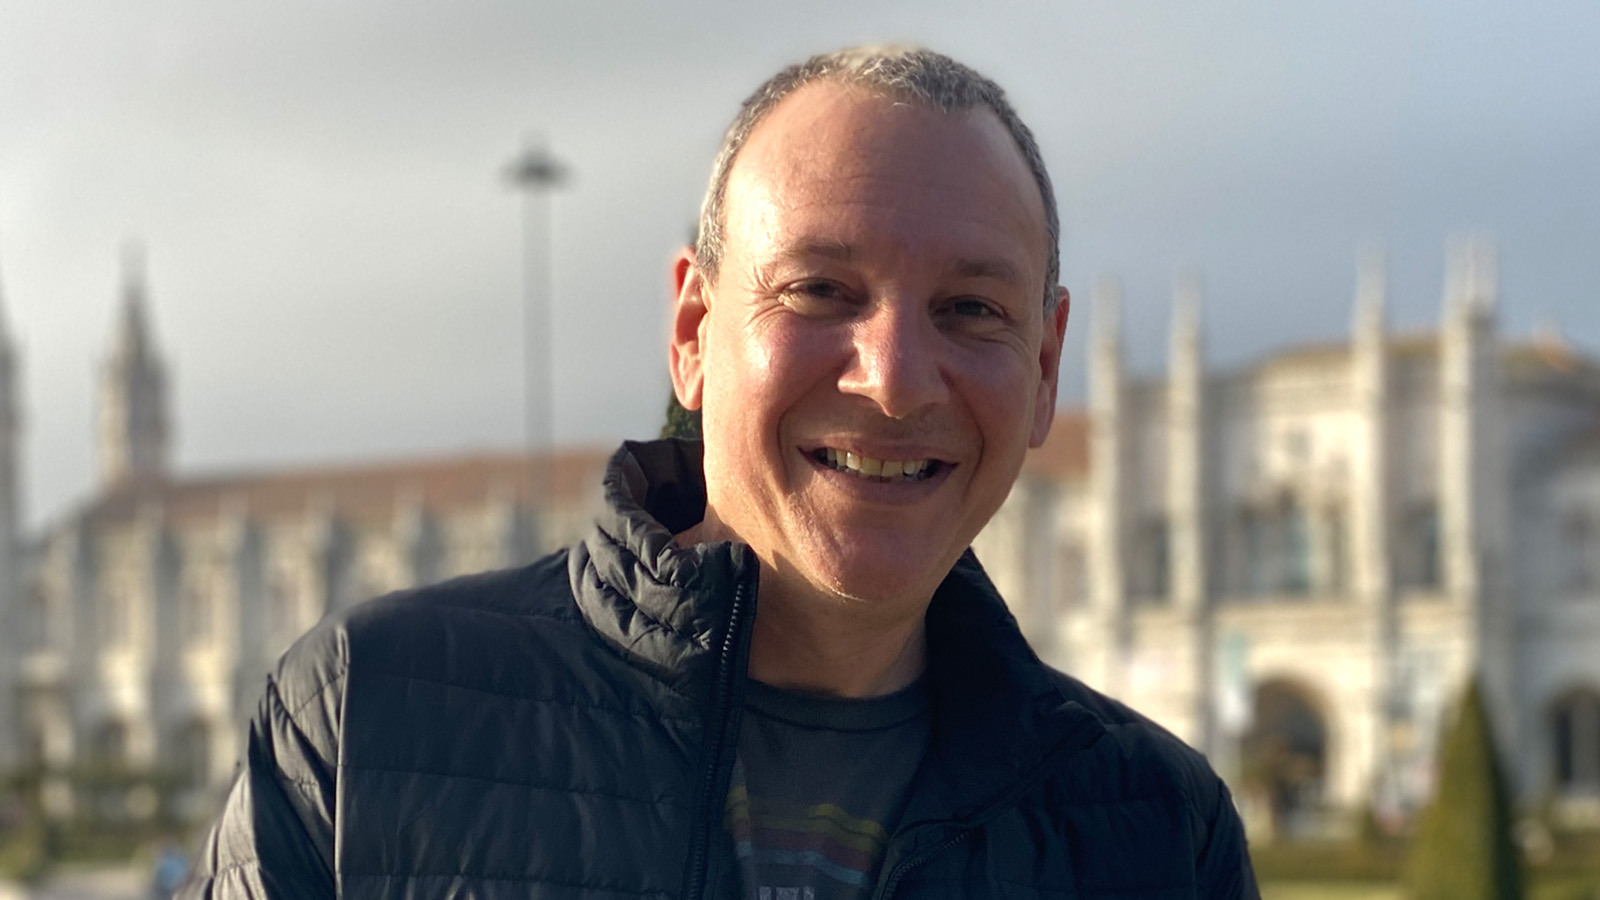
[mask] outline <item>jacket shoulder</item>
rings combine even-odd
[[[1052,669],[1052,677],[1064,698],[1088,711],[1102,726],[1119,762],[1143,773],[1155,784],[1174,791],[1183,798],[1191,814],[1203,824],[1215,818],[1221,805],[1226,804],[1231,812],[1231,800],[1225,786],[1203,754],[1186,743],[1166,728],[1124,703],[1094,689],[1073,677]]]
[[[1121,788],[1181,801],[1195,857],[1196,874],[1201,884],[1217,888],[1217,896],[1257,896],[1244,831],[1228,789],[1204,755],[1143,714],[1063,673],[1051,669],[1052,676],[1065,699],[1088,711],[1105,730],[1105,738],[1095,746],[1094,778],[1105,778],[1114,771]]]
[[[572,599],[566,573],[565,549],[523,567],[463,576],[432,585],[399,591],[362,602],[328,615],[293,644],[280,659],[269,678],[289,715],[308,735],[339,733],[340,695],[353,664],[364,669],[372,667],[416,669],[420,671],[460,668],[509,633],[528,635],[551,629],[584,628]]]

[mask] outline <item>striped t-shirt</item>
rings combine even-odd
[[[747,900],[846,900],[871,896],[889,837],[928,741],[930,724],[928,694],[921,681],[904,690],[884,697],[859,700],[815,696],[780,690],[753,681],[748,686],[734,773],[724,818],[735,844]]]

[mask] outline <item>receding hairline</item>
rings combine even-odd
[[[741,184],[766,183],[775,176],[782,181],[790,170],[786,160],[777,175],[761,172],[761,165],[772,162],[769,154],[783,154],[792,144],[792,139],[773,138],[771,129],[783,127],[785,114],[792,111],[791,105],[820,90],[839,89],[848,102],[866,99],[882,101],[942,117],[937,127],[973,128],[980,136],[974,138],[994,160],[992,172],[1014,189],[1015,209],[1030,222],[1029,229],[1037,229],[1038,250],[1048,255],[1046,209],[1023,155],[993,110],[982,104],[950,109],[838,79],[819,79],[797,88],[777,102],[751,128],[737,155],[729,162],[721,197],[722,252],[727,253],[727,228],[734,217]],[[984,277],[1021,285],[1031,281],[1013,263],[996,257],[980,258],[956,259],[949,268],[951,273],[971,277]],[[813,235],[800,238],[794,246],[784,249],[784,257],[809,256],[848,261],[858,255],[859,246],[835,237]],[[1053,292],[1055,284],[1046,284],[1044,288]],[[829,114],[824,110],[817,118],[823,119]],[[1039,277],[1049,277],[1047,272],[1038,272]]]
[[[814,56],[802,63],[789,66],[767,80],[744,101],[725,134],[713,166],[711,180],[702,205],[694,249],[697,263],[709,278],[715,280],[724,250],[727,192],[730,175],[750,138],[783,102],[813,84],[837,84],[891,101],[947,113],[987,109],[1008,136],[1032,180],[1044,215],[1046,266],[1043,303],[1048,311],[1056,306],[1059,274],[1059,216],[1051,181],[1036,140],[997,83],[954,59],[923,48],[865,46]]]

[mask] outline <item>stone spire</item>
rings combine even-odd
[[[143,253],[137,245],[131,245],[124,253],[122,297],[118,323],[101,375],[98,432],[101,478],[104,486],[115,486],[132,480],[163,477],[167,469],[169,436],[165,367],[154,345],[148,321]]]
[[[1403,758],[1395,756],[1405,689],[1398,672],[1399,636],[1392,561],[1390,447],[1390,364],[1386,316],[1387,298],[1386,258],[1376,246],[1365,248],[1359,255],[1351,333],[1350,378],[1354,425],[1348,474],[1350,592],[1358,605],[1372,617],[1376,646],[1371,658],[1371,689],[1366,698],[1373,730],[1368,741],[1376,804],[1391,810],[1407,792],[1402,773]]]
[[[1390,558],[1388,460],[1389,429],[1388,414],[1389,374],[1386,315],[1387,297],[1386,261],[1383,252],[1375,247],[1364,250],[1359,259],[1352,331],[1351,375],[1353,395],[1361,434],[1351,464],[1352,586],[1357,597],[1367,604],[1385,604],[1393,583]]]
[[[1205,516],[1204,503],[1204,354],[1200,312],[1202,291],[1199,275],[1191,273],[1180,276],[1175,283],[1169,354],[1167,467],[1170,592],[1173,604],[1182,609],[1197,610],[1205,605],[1207,581],[1204,545]]]
[[[1492,316],[1496,310],[1498,290],[1498,266],[1494,244],[1487,238],[1480,235],[1452,241],[1447,251],[1446,298],[1447,315],[1453,313],[1481,317]]]
[[[1121,687],[1123,658],[1127,645],[1125,597],[1126,489],[1125,449],[1127,421],[1124,412],[1126,390],[1120,316],[1121,287],[1114,279],[1102,279],[1094,285],[1089,381],[1090,411],[1090,486],[1092,507],[1090,530],[1090,592],[1094,614],[1103,633],[1097,644],[1097,664],[1087,664],[1098,687],[1114,692]]]
[[[1187,653],[1174,646],[1174,654],[1192,659],[1186,686],[1175,693],[1187,717],[1174,717],[1171,724],[1187,741],[1215,754],[1221,747],[1212,705],[1215,664],[1206,545],[1208,510],[1206,485],[1208,468],[1204,345],[1201,321],[1202,286],[1198,272],[1181,273],[1174,284],[1166,393],[1166,483],[1167,583],[1170,602],[1186,627]]]
[[[1516,641],[1515,595],[1508,590],[1510,493],[1505,430],[1506,395],[1500,366],[1496,314],[1499,287],[1494,247],[1486,237],[1476,236],[1451,243],[1449,253],[1439,359],[1438,513],[1441,586],[1449,602],[1468,613],[1468,670],[1476,669],[1487,700],[1502,712],[1514,709]],[[1496,729],[1502,747],[1513,758],[1522,751],[1527,738],[1512,715],[1501,715]]]
[[[1440,528],[1441,571],[1445,589],[1457,600],[1476,603],[1481,573],[1479,560],[1488,536],[1482,533],[1487,523],[1484,507],[1488,499],[1484,477],[1492,458],[1490,441],[1494,411],[1489,403],[1496,388],[1493,356],[1496,267],[1492,247],[1481,237],[1452,242],[1447,253],[1446,289],[1441,329],[1439,363],[1440,416],[1438,505]]]

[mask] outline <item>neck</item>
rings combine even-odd
[[[915,681],[925,668],[925,639],[923,618],[920,614],[907,621],[883,622],[866,620],[849,608],[860,601],[828,596],[794,596],[785,590],[762,588],[750,651],[749,673],[751,678],[776,687],[851,698],[880,696],[903,689]]]

